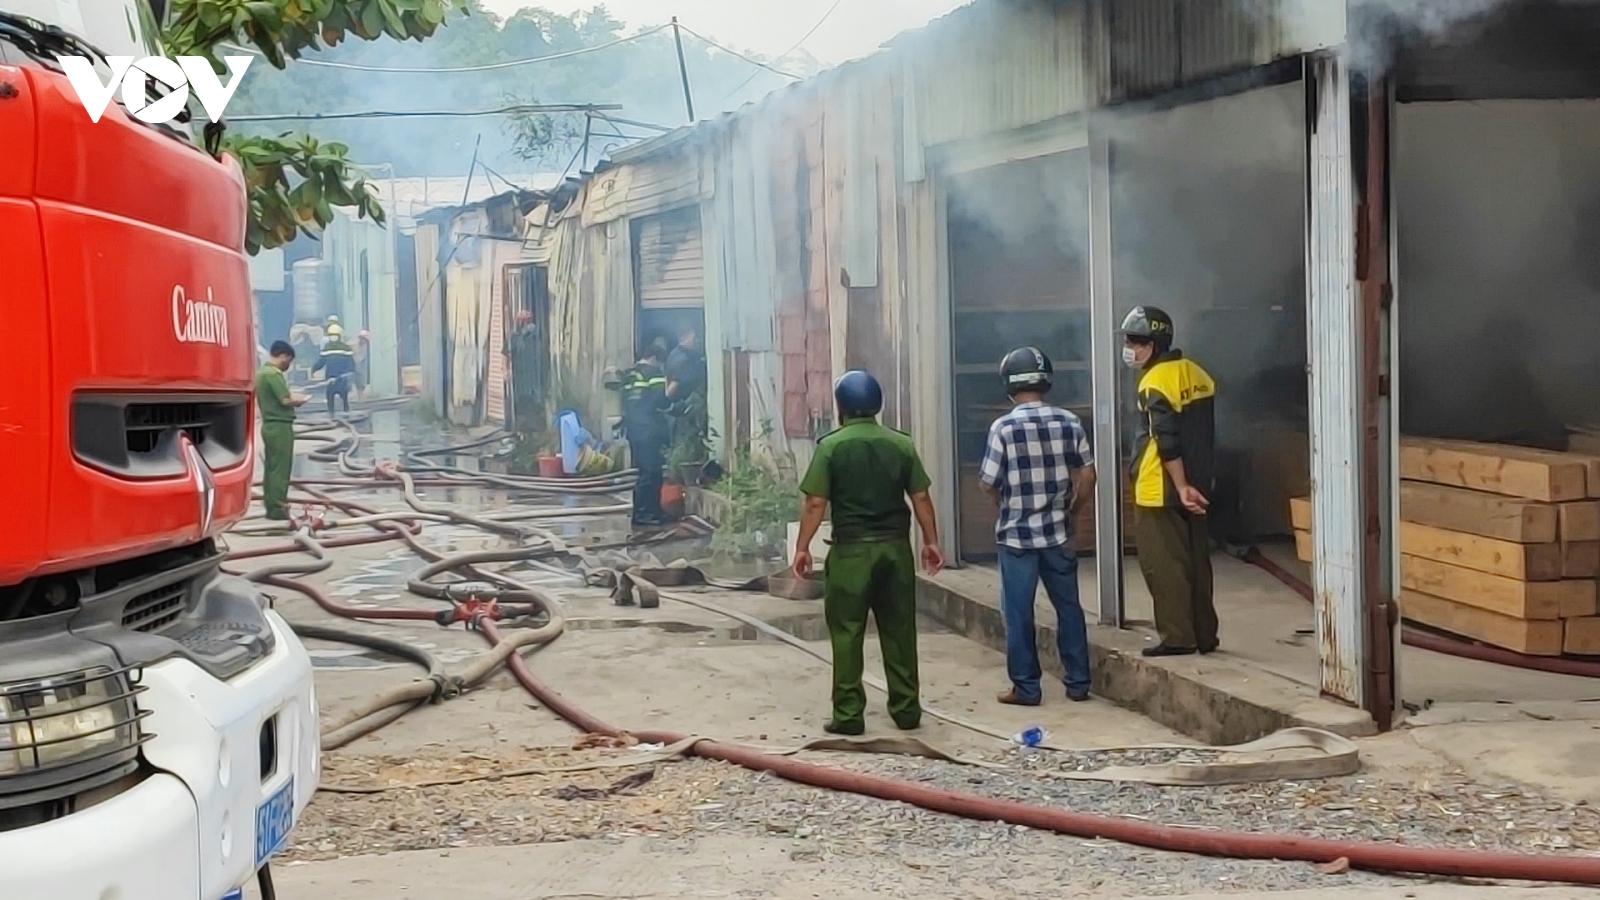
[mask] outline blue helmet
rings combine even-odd
[[[869,373],[863,370],[852,370],[845,373],[836,380],[834,388],[834,395],[841,419],[868,416],[876,416],[883,408],[883,394],[879,382]]]

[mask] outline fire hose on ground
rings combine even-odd
[[[818,765],[765,752],[663,730],[630,733],[639,740],[670,745],[687,742],[688,752],[808,785],[915,805],[924,809],[979,820],[998,821],[1090,839],[1108,839],[1166,851],[1222,857],[1327,863],[1342,859],[1359,869],[1465,878],[1600,884],[1600,859],[1410,847],[1391,844],[1341,841],[1259,833],[1214,831],[1094,815],[940,789],[908,781]],[[575,727],[589,733],[623,737],[625,732],[584,710],[541,681],[520,655],[512,651],[504,658],[514,677],[535,699]],[[408,530],[388,521],[389,533],[372,536],[374,540],[400,539],[431,564],[425,571],[435,574],[456,570],[482,579],[469,560],[446,557],[426,547]],[[545,592],[500,575],[487,578],[541,605],[552,623],[558,620],[557,605]],[[346,618],[435,618],[425,611],[388,611],[349,608],[325,602],[322,608]],[[491,609],[476,619],[477,629],[494,648],[507,642]],[[316,590],[275,574],[265,582],[304,592]]]
[[[497,433],[466,444],[411,452],[407,456],[408,469],[418,474],[468,479],[478,486],[538,493],[554,493],[566,495],[611,495],[631,490],[637,479],[637,470],[627,470],[602,476],[549,478],[539,476],[490,473],[427,462],[425,456],[454,455],[504,438],[503,434]],[[331,446],[308,454],[311,460],[337,464],[343,475],[350,476],[363,476],[372,474],[371,470],[360,467],[350,460],[350,455],[364,438],[353,426],[346,423],[334,423],[343,426],[346,433],[343,438],[333,439],[317,431],[301,433],[297,431],[297,437],[326,441]]]

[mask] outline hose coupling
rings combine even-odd
[[[443,673],[436,673],[429,676],[429,680],[434,684],[434,690],[427,702],[435,704],[454,699],[462,694],[465,686],[460,678]]]

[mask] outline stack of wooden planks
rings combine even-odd
[[[1455,441],[1405,439],[1401,449],[1401,610],[1409,621],[1529,655],[1600,655],[1600,614],[1595,581],[1600,574],[1600,456]],[[1310,535],[1312,513],[1308,498],[1291,501],[1299,557],[1312,563]]]

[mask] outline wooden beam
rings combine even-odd
[[[1525,620],[1503,615],[1419,592],[1407,590],[1402,595],[1401,611],[1404,619],[1489,644],[1529,655],[1542,656],[1557,656],[1562,653],[1566,630],[1563,621]]]
[[[1560,545],[1562,557],[1562,573],[1564,578],[1594,578],[1600,575],[1600,541],[1578,541],[1574,542],[1562,541]]]
[[[1558,507],[1491,493],[1422,482],[1406,481],[1401,484],[1401,519],[1447,530],[1522,543],[1551,543],[1558,538]],[[1595,527],[1600,530],[1600,504],[1595,511]]]
[[[1559,509],[1559,537],[1565,541],[1600,541],[1600,503],[1595,500],[1560,504]]]
[[[1590,615],[1596,604],[1596,586],[1593,580],[1527,582],[1409,555],[1402,556],[1401,582],[1404,588],[1501,614],[1523,619],[1552,620],[1568,616]]]
[[[1401,451],[1401,478],[1465,488],[1547,502],[1577,501],[1588,498],[1588,466],[1584,461],[1552,453],[1524,452],[1520,449],[1464,442],[1405,439]]]
[[[1313,511],[1312,502],[1309,497],[1290,498],[1290,506],[1292,526],[1296,531],[1311,531],[1313,522]]]
[[[1454,532],[1409,522],[1401,522],[1401,549],[1403,553],[1505,577],[1527,581],[1556,581],[1562,578],[1561,547],[1557,544],[1521,544]]]
[[[1589,617],[1568,619],[1565,623],[1565,633],[1563,647],[1565,653],[1577,655],[1600,655],[1600,617]]]
[[[1314,562],[1314,552],[1311,532],[1297,529],[1295,533],[1296,553],[1298,559],[1309,564]]]

